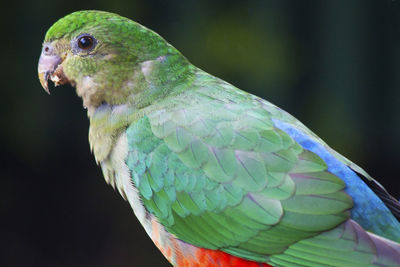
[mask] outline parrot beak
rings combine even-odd
[[[40,82],[45,91],[50,94],[48,86],[48,80],[50,79],[54,82],[55,86],[61,85],[71,81],[66,77],[63,71],[62,63],[67,56],[67,53],[65,53],[60,56],[55,52],[51,43],[44,43],[41,55],[40,56],[38,67],[38,74]]]
[[[40,72],[38,73],[40,82],[45,91],[49,94],[50,94],[50,92],[48,88],[48,82],[49,72]]]
[[[57,55],[49,55],[42,52],[42,53],[39,60],[38,69],[38,74],[40,82],[45,91],[49,94],[50,94],[50,92],[48,88],[48,81],[58,67],[62,61],[61,57]]]

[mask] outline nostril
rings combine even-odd
[[[52,49],[50,45],[44,45],[43,49],[43,53],[48,55],[52,53]]]

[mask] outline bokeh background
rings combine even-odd
[[[166,261],[157,250],[138,223],[129,206],[110,186],[106,185],[89,149],[88,138],[88,121],[80,100],[69,85],[53,89],[50,97],[41,88],[37,77],[37,63],[46,30],[59,18],[73,11],[84,9],[97,9],[111,11],[133,19],[159,33],[182,52],[194,64],[209,72],[274,103],[296,116],[334,148],[363,167],[383,184],[395,197],[400,198],[399,155],[400,145],[400,4],[398,0],[269,1],[265,0],[237,1],[207,1],[117,0],[53,1],[40,0],[36,1],[8,1],[1,14],[1,93],[0,116],[1,120],[0,253],[0,266],[168,266]]]

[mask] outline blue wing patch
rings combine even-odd
[[[362,180],[354,171],[336,158],[321,144],[313,137],[308,135],[293,125],[284,122],[273,118],[274,126],[285,132],[304,148],[316,154],[325,161],[328,167],[328,171],[340,178],[345,182],[346,186],[345,192],[353,198],[354,206],[351,211],[351,218],[356,221],[366,230],[395,241],[400,242],[400,224],[383,202],[379,198]]]

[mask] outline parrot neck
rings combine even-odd
[[[81,78],[77,85],[77,94],[82,98],[84,107],[88,109],[88,116],[93,117],[97,110],[105,105],[113,106],[128,105],[133,107],[139,110],[154,103],[158,102],[170,94],[179,92],[185,90],[195,77],[196,67],[189,63],[186,58],[178,53],[169,54],[161,56],[157,56],[153,59],[147,60],[130,67],[128,71],[120,73],[119,77],[104,77],[108,75],[100,73],[96,78],[88,76]]]
[[[103,100],[96,106],[88,100],[91,105],[87,105],[88,112],[88,116],[90,120],[89,137],[89,141],[97,162],[100,163],[107,158],[114,145],[116,139],[123,130],[133,122],[142,117],[149,111],[157,107],[157,104],[163,101],[167,101],[168,96],[178,94],[190,87],[195,79],[196,68],[192,65],[180,54],[176,54],[157,57],[153,60],[144,61],[135,68],[132,77],[124,82],[129,90],[121,89],[111,90],[112,94],[103,94]],[[82,96],[84,103],[86,99]],[[96,99],[99,97],[94,97],[91,99]]]

